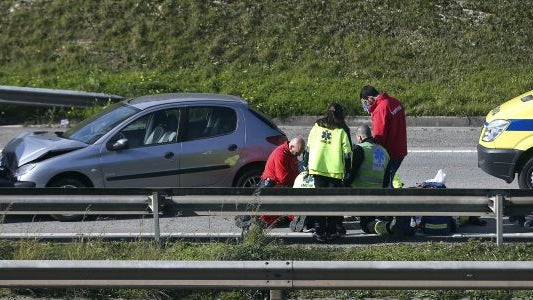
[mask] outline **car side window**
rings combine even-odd
[[[172,143],[177,141],[177,137],[180,113],[179,109],[168,109],[158,111],[145,115],[134,121],[121,130],[119,134],[119,138],[127,138],[129,148],[134,148],[153,145],[157,144]]]
[[[213,137],[230,133],[235,131],[237,123],[237,113],[232,109],[227,107],[215,106],[203,106],[201,107],[190,107],[187,111],[187,122],[186,127],[185,140],[190,140]]]

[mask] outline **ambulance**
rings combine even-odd
[[[491,110],[486,117],[481,133],[477,147],[478,167],[487,173],[491,175],[504,180],[508,183],[513,182],[517,173],[519,187],[522,189],[533,189],[533,90],[510,100]]]

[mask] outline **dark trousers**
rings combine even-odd
[[[322,235],[327,232],[327,233],[332,234],[336,233],[339,227],[342,227],[343,217],[341,216],[309,216],[307,221],[310,226],[315,228],[316,233]],[[315,188],[337,188],[342,186],[342,180],[318,175],[313,175]]]
[[[396,160],[391,159],[388,164],[386,168],[383,183],[383,187],[386,188],[390,188],[394,187],[392,185],[395,174],[399,168],[404,158],[400,158],[402,159]]]

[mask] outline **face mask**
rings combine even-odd
[[[362,106],[365,112],[368,112],[366,113],[370,114],[369,110],[371,106],[371,105],[368,100],[364,99],[361,99]]]

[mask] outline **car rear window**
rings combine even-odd
[[[260,112],[252,108],[249,108],[249,111],[259,119],[262,121],[271,128],[276,130],[281,131],[277,126],[277,125],[270,120],[267,116]]]

